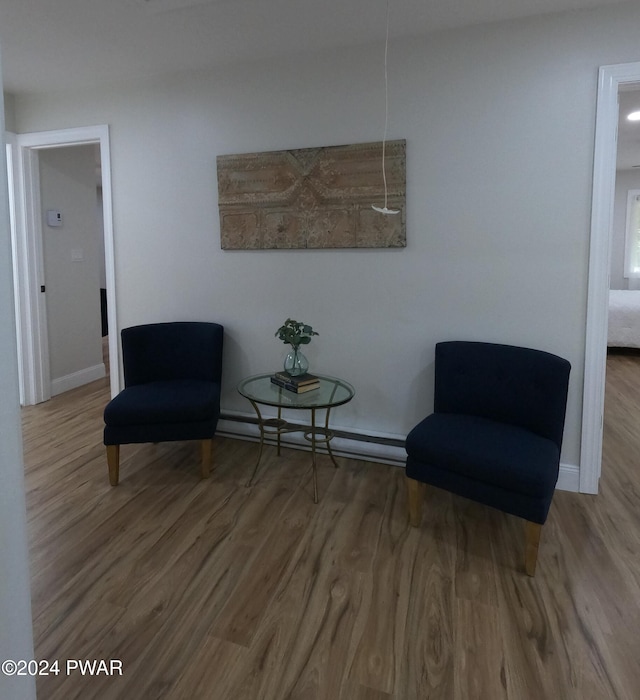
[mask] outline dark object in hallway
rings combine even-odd
[[[108,336],[108,325],[107,302],[106,288],[101,288],[100,291],[101,322],[102,332],[102,337]]]

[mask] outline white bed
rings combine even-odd
[[[640,290],[609,290],[608,343],[608,347],[623,347],[640,348]]]

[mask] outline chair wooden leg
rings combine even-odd
[[[525,564],[525,570],[528,575],[533,577],[535,575],[542,525],[531,521],[526,521],[525,530],[526,543]]]
[[[201,441],[201,455],[202,459],[201,474],[202,478],[208,478],[210,474],[210,468],[212,459],[213,445],[213,439],[206,439]]]
[[[425,489],[425,484],[416,480],[406,477],[406,480],[408,492],[408,500],[409,522],[414,527],[418,527],[421,522],[422,503],[424,499]]]
[[[106,449],[107,451],[107,459],[109,475],[109,479],[111,486],[117,486],[119,482],[119,461],[120,445],[107,445]]]

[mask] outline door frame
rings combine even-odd
[[[19,279],[16,273],[16,262],[18,258],[17,246],[19,245],[19,238],[17,232],[17,210],[16,205],[18,197],[16,191],[19,180],[19,169],[17,159],[17,135],[12,132],[5,131],[5,140],[7,171],[7,180],[9,200],[9,212],[11,247],[11,257],[13,268],[14,307],[16,332],[19,390],[19,398],[21,406],[25,404],[22,340],[19,332],[21,321],[21,297],[19,291]]]
[[[109,129],[108,124],[84,127],[22,134],[16,136],[18,179],[16,186],[16,214],[17,244],[15,248],[14,273],[18,281],[16,305],[19,310],[18,344],[21,355],[23,398],[25,406],[46,401],[51,395],[51,388],[45,295],[40,291],[44,283],[43,238],[41,214],[38,152],[43,149],[92,144],[99,144],[102,173],[103,219],[108,324],[109,328],[109,356],[111,397],[119,392],[118,333],[115,282],[115,270]]]
[[[640,82],[640,62],[602,66],[599,71],[594,150],[594,167],[586,325],[580,479],[579,491],[586,493],[597,493],[601,471],[606,369],[608,317],[608,299],[610,283],[610,257],[615,188],[617,153],[618,93],[621,85]]]

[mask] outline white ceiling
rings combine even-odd
[[[382,40],[385,32],[386,0],[0,0],[0,37],[5,89],[13,93],[54,91],[195,69],[229,63]],[[391,0],[390,37],[419,35],[444,29],[557,12],[617,4],[629,0]]]
[[[203,68],[230,63],[384,40],[387,0],[0,0],[0,39],[5,90],[14,94],[64,90]],[[390,38],[425,34],[453,28],[621,3],[629,0],[390,0]],[[640,165],[640,122],[626,122],[627,112],[640,108],[640,85],[621,94],[618,167],[627,170]]]

